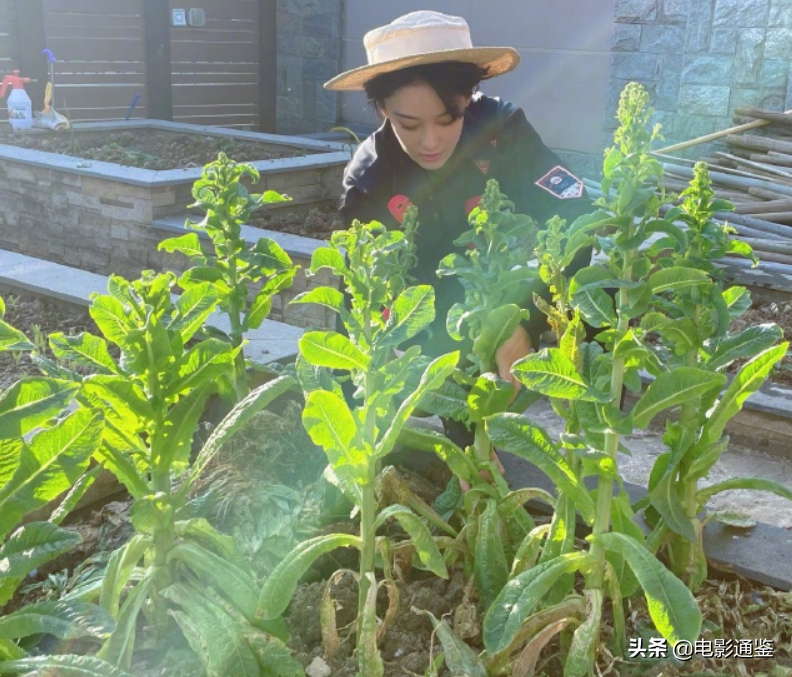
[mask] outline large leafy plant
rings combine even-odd
[[[777,324],[753,325],[733,335],[729,329],[731,321],[744,313],[750,306],[750,293],[739,285],[725,289],[714,276],[718,273],[713,263],[729,252],[754,257],[748,244],[731,238],[731,229],[713,220],[712,214],[732,209],[732,204],[715,198],[705,163],[698,163],[690,187],[681,194],[682,204],[667,212],[666,219],[680,223],[683,228],[669,227],[668,234],[651,248],[658,253],[656,278],[673,270],[684,271],[693,284],[659,289],[650,310],[642,319],[636,333],[641,339],[655,333],[661,341],[653,346],[664,368],[647,390],[646,398],[658,390],[677,373],[689,373],[719,379],[738,360],[745,360],[723,393],[708,392],[682,403],[678,420],[669,420],[664,438],[669,450],[657,458],[649,478],[648,517],[656,526],[649,539],[652,549],[662,549],[672,570],[694,590],[706,579],[707,565],[702,539],[704,522],[699,517],[709,498],[724,490],[737,489],[767,490],[792,499],[790,490],[772,481],[754,478],[735,478],[704,488],[698,487],[729,444],[723,430],[731,418],[739,412],[745,400],[761,386],[774,366],[784,357],[789,344],[781,342],[783,331]]]
[[[524,416],[497,413],[485,422],[494,444],[530,458],[548,473],[592,530],[589,551],[578,552],[567,549],[511,579],[489,610],[484,623],[484,641],[489,653],[502,653],[529,641],[523,651],[534,658],[552,636],[567,628],[574,628],[565,665],[565,675],[583,675],[592,670],[606,598],[610,596],[617,652],[625,648],[622,598],[642,588],[657,631],[669,642],[697,639],[702,618],[691,592],[647,548],[623,489],[614,495],[614,484],[621,486],[617,460],[621,437],[649,424],[654,415],[700,397],[714,397],[725,380],[720,374],[674,369],[660,377],[661,365],[633,329],[631,322],[644,314],[658,292],[695,285],[704,273],[677,266],[657,271],[642,244],[654,232],[670,232],[669,222],[657,216],[662,198],[655,194],[662,168],[648,153],[658,129],[650,130],[646,91],[638,84],[629,84],[621,96],[614,147],[606,153],[599,211],[575,220],[567,230],[562,249],[554,248],[561,261],[544,272],[552,278],[580,248],[595,245],[607,255],[602,263],[579,270],[566,285],[556,288],[567,293],[570,313],[556,323],[566,327],[558,347],[541,350],[516,363],[513,372],[526,387],[550,397],[567,422],[567,433],[558,444]],[[658,376],[653,387],[626,411],[622,401],[624,387],[639,391],[642,368]],[[552,597],[560,583],[565,594],[569,582],[559,583],[576,571],[586,580],[582,596],[573,592],[560,601]],[[584,343],[576,313],[599,332],[600,343]],[[598,482],[593,492],[582,483],[584,475],[594,475]],[[606,290],[615,290],[615,300]]]
[[[323,448],[330,462],[325,475],[351,499],[360,518],[360,534],[334,533],[305,541],[286,557],[265,582],[258,608],[264,618],[275,618],[285,611],[300,578],[319,555],[347,545],[360,550],[357,634],[357,660],[361,674],[373,677],[384,673],[376,643],[386,624],[377,628],[376,601],[378,588],[376,563],[379,550],[393,610],[398,601],[390,570],[390,541],[376,533],[390,518],[399,522],[422,564],[441,577],[448,577],[445,562],[427,525],[415,512],[399,502],[381,509],[376,496],[383,458],[393,450],[408,419],[426,392],[438,388],[454,369],[459,353],[447,354],[428,363],[420,357],[420,348],[414,345],[398,356],[393,351],[426,327],[434,318],[434,292],[430,286],[408,286],[408,272],[414,261],[413,233],[416,226],[413,212],[405,219],[404,230],[389,231],[379,223],[363,224],[356,220],[348,231],[334,232],[329,246],[318,249],[312,258],[311,273],[327,268],[342,280],[350,299],[346,304],[342,291],[329,287],[316,288],[296,298],[294,303],[319,303],[337,312],[347,332],[309,331],[302,337],[296,371],[307,397],[302,421],[315,444]],[[417,386],[399,401],[410,374],[417,369],[422,373]],[[349,399],[344,395],[338,373],[348,374],[355,393]],[[468,479],[473,472],[464,455],[453,460]]]
[[[210,395],[217,391],[219,381],[233,373],[239,348],[219,338],[194,339],[219,299],[213,283],[196,284],[176,299],[172,294],[176,279],[175,274],[147,274],[133,282],[112,275],[108,283],[109,295],[93,297],[89,311],[103,337],[85,333],[75,337],[53,334],[49,342],[55,357],[90,368],[93,373],[82,379],[77,399],[86,409],[103,415],[106,424],[101,446],[94,456],[122,482],[134,500],[130,516],[136,535],[111,555],[103,579],[75,593],[83,599],[98,599],[100,607],[116,620],[116,626],[98,656],[123,669],[130,667],[139,617],[142,611],[161,636],[167,636],[174,622],[210,672],[221,674],[257,674],[278,664],[282,675],[295,675],[295,666],[284,647],[267,633],[254,616],[258,586],[254,576],[232,539],[219,533],[204,519],[194,517],[186,499],[195,481],[225,440],[292,383],[287,376],[268,383],[245,397],[215,429],[191,465],[192,442]]]
[[[78,385],[63,379],[36,377],[18,381],[0,395],[0,608],[7,603],[30,573],[71,550],[82,541],[79,533],[59,527],[91,483],[97,471],[88,470],[90,458],[102,440],[103,420],[102,415],[73,405]],[[28,651],[24,647],[25,641],[47,633],[61,639],[104,638],[113,628],[112,618],[96,606],[78,601],[38,601],[0,617],[0,674],[25,669]],[[3,320],[5,305],[0,298],[0,351],[33,351],[36,347],[21,332]],[[27,514],[42,507],[60,496],[64,496],[47,521],[20,523]],[[67,662],[76,660],[72,655],[58,659]]]
[[[272,239],[262,237],[252,246],[242,236],[241,226],[249,222],[252,213],[266,204],[286,202],[290,199],[272,190],[259,194],[250,194],[243,182],[248,179],[255,185],[261,177],[253,165],[236,163],[220,152],[217,160],[207,165],[192,191],[195,202],[190,206],[205,211],[205,217],[199,224],[187,219],[185,226],[195,232],[160,242],[159,248],[169,252],[179,252],[189,257],[193,266],[179,278],[179,285],[186,290],[211,282],[215,290],[219,309],[227,316],[230,326],[227,336],[233,346],[241,347],[246,331],[259,328],[269,314],[273,296],[291,285],[297,269],[285,251]],[[237,400],[249,392],[243,353],[239,352],[236,357],[234,382]],[[202,247],[198,233],[207,234],[214,252],[208,255]],[[212,335],[218,335],[218,330],[212,330]]]

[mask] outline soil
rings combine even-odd
[[[739,331],[750,326],[766,323],[776,323],[784,330],[784,340],[792,342],[792,301],[775,301],[769,302],[755,301],[746,313],[732,323],[732,331]],[[792,386],[792,355],[789,351],[770,375],[770,380],[785,385]]]
[[[294,149],[274,150],[272,145],[247,140],[171,132],[144,130],[117,132],[45,132],[33,134],[22,134],[3,129],[0,133],[0,143],[25,148],[79,157],[88,160],[101,161],[154,170],[161,170],[202,167],[216,159],[219,152],[224,152],[236,162],[245,162],[275,159],[305,155],[304,151]]]
[[[323,240],[329,240],[333,232],[343,228],[341,221],[336,210],[335,206],[328,205],[322,207],[312,208],[307,215],[303,214],[275,212],[259,212],[254,214],[249,225],[259,228],[311,238]]]
[[[46,339],[50,333],[61,332],[68,335],[75,335],[85,331],[99,335],[98,329],[86,309],[54,300],[47,300],[31,294],[18,292],[9,294],[1,294],[6,306],[6,310],[3,320],[24,333],[46,357],[52,357]],[[0,352],[0,391],[3,391],[24,375],[39,375],[37,367],[31,360],[28,353]]]

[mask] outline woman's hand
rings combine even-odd
[[[529,335],[522,325],[518,325],[512,335],[496,350],[495,357],[496,364],[500,378],[512,382],[515,393],[515,397],[521,385],[517,379],[511,373],[511,369],[514,363],[529,354],[532,348],[531,340]]]

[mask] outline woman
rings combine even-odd
[[[438,262],[447,254],[461,250],[452,243],[468,227],[467,216],[483,193],[487,179],[495,178],[518,212],[528,214],[541,224],[555,214],[570,221],[591,209],[581,181],[565,168],[558,158],[545,146],[518,106],[475,92],[480,81],[509,72],[519,64],[519,54],[511,47],[473,47],[467,23],[463,19],[432,11],[420,11],[405,15],[364,35],[368,65],[345,72],[326,83],[325,88],[338,91],[363,91],[383,119],[383,125],[360,145],[345,172],[340,215],[347,228],[355,218],[365,222],[377,220],[389,227],[397,228],[408,205],[417,205],[420,225],[416,240],[418,263],[414,273],[419,283],[432,285],[436,292],[436,318],[428,334],[418,338],[424,354],[435,356],[460,348],[446,333],[445,320],[448,309],[464,295],[458,279],[437,277]],[[495,356],[499,376],[518,384],[509,372],[513,363],[528,354],[547,325],[543,315],[531,307],[531,320],[522,324],[499,348]],[[571,266],[574,270],[588,263],[589,251]]]
[[[454,278],[437,278],[438,261],[456,249],[452,242],[467,228],[467,215],[477,203],[489,178],[496,178],[518,212],[528,214],[541,224],[557,213],[569,222],[591,208],[580,180],[564,168],[558,157],[545,146],[518,106],[474,92],[480,81],[511,71],[520,62],[517,51],[508,47],[472,47],[468,25],[463,19],[427,10],[405,15],[363,37],[369,64],[346,72],[325,83],[326,88],[338,91],[363,91],[384,120],[382,126],[360,145],[345,173],[340,214],[346,227],[355,219],[366,221],[377,220],[390,227],[397,227],[409,203],[418,206],[420,226],[417,241],[418,266],[414,272],[421,284],[431,284],[436,289],[436,317],[431,334],[422,341],[423,353],[436,356],[459,347],[445,332],[445,315],[453,303],[461,299],[462,287]],[[542,314],[536,311],[499,349],[495,359],[501,377],[511,380],[510,370],[512,363],[528,354],[547,325]],[[573,269],[586,264],[587,251]]]

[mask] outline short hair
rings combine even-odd
[[[418,65],[382,74],[371,79],[365,83],[364,87],[369,103],[380,113],[385,100],[402,87],[418,83],[424,83],[430,86],[436,93],[447,111],[455,121],[464,114],[464,107],[459,105],[459,98],[472,96],[480,82],[488,77],[488,68],[471,63],[451,61]]]

